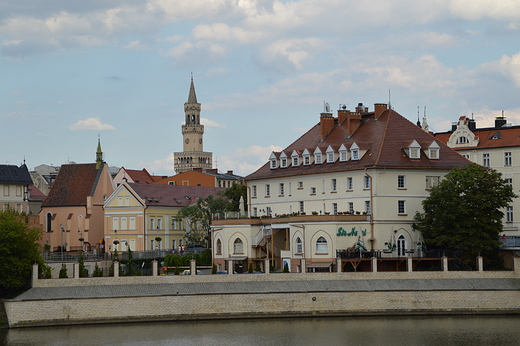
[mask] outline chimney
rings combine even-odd
[[[347,135],[350,137],[357,129],[360,125],[362,120],[362,114],[359,112],[354,112],[356,113],[351,113],[349,118],[347,120]]]
[[[376,103],[375,105],[374,103],[374,119],[378,119],[382,114],[384,111],[388,109],[388,108],[387,104],[380,103]]]
[[[332,114],[328,113],[321,113],[320,116],[321,137],[321,141],[322,140],[331,132],[334,127],[334,118]]]
[[[228,169],[227,174],[232,175],[233,175],[233,170],[229,170]]]
[[[505,118],[506,117],[500,116],[502,117],[496,117],[495,120],[495,128],[500,128],[504,126],[507,122]]]
[[[349,112],[351,111],[346,109],[346,106],[342,106],[345,108],[338,110],[338,124],[340,124],[341,125],[349,116],[351,112]]]
[[[469,119],[468,127],[471,132],[472,130],[472,132],[476,130],[476,121],[473,119]]]
[[[364,103],[358,103],[358,106],[356,108],[356,112],[359,113],[364,114],[368,112],[368,107],[366,107],[362,104]]]

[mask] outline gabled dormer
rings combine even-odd
[[[359,146],[354,142],[351,146],[350,148],[351,160],[355,161],[359,160],[361,156],[360,153]]]
[[[345,146],[346,145],[342,144],[339,149],[338,151],[339,155],[339,158],[340,162],[344,162],[348,161],[349,155],[348,156],[349,151],[348,150]]]
[[[291,165],[294,167],[298,167],[300,164],[300,158],[299,154],[297,150],[293,150],[293,152],[291,154]]]
[[[478,146],[479,140],[472,131],[473,126],[469,126],[475,123],[474,121],[469,119],[465,116],[461,116],[458,122],[455,130],[454,130],[447,143],[449,147],[453,148],[462,147],[474,147]]]
[[[277,156],[275,152],[272,152],[269,158],[270,165],[270,169],[274,169],[278,168],[278,160]]]
[[[427,151],[428,149],[427,155],[429,159],[439,159],[440,146],[438,145],[436,141],[432,141],[432,142],[428,148]]]
[[[316,147],[315,151],[314,152],[314,163],[317,164],[322,164],[323,162],[322,152],[319,147]]]
[[[336,158],[335,155],[334,149],[329,145],[326,151],[326,162],[329,163],[334,163]]]
[[[279,156],[280,168],[287,168],[288,166],[287,160],[287,156],[283,150]]]
[[[404,148],[405,151],[410,159],[420,159],[420,153],[421,147],[418,142],[414,139],[411,143]]]
[[[306,147],[302,154],[302,160],[303,160],[302,164],[306,166],[311,164],[313,163],[313,159],[311,155],[311,154],[307,148]]]

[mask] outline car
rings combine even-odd
[[[191,270],[184,270],[182,273],[182,275],[191,275]],[[199,270],[197,270],[196,273],[198,275],[202,275],[202,272]]]

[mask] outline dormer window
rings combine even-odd
[[[277,168],[277,164],[276,159],[271,159],[270,162],[270,168],[273,169]]]
[[[354,160],[359,160],[360,155],[359,154],[359,148],[357,144],[355,143],[353,143],[350,149],[351,153],[351,159]]]
[[[410,152],[409,157],[415,159],[419,158],[419,149],[417,148],[410,148]]]
[[[311,159],[309,151],[306,149],[305,149],[302,154],[303,160],[303,165],[310,165],[311,163]]]
[[[272,152],[269,158],[270,164],[270,169],[276,169],[278,167],[277,164],[277,157],[275,153],[276,152]]]
[[[419,159],[420,157],[420,151],[421,147],[417,141],[415,140],[413,140],[411,144],[404,150],[407,151],[409,158],[414,159]]]
[[[339,149],[339,156],[340,162],[344,162],[347,161],[347,150],[343,144],[342,144],[340,148]]]
[[[293,157],[292,160],[292,166],[297,166],[299,165],[299,161],[297,156],[295,157]]]
[[[282,152],[280,156],[280,167],[282,168],[286,168],[287,166],[287,157],[285,153],[286,152]]]
[[[314,158],[315,164],[322,164],[322,153],[320,149],[318,148],[316,148],[314,152]]]
[[[298,152],[294,151],[293,152],[291,155],[292,161],[292,166],[294,167],[299,166],[299,157]]]
[[[468,139],[464,136],[462,136],[458,138],[457,143],[458,144],[465,144],[469,143]]]
[[[435,141],[429,146],[428,151],[428,155],[429,159],[439,159],[439,154],[440,148],[436,142]]]
[[[329,163],[333,163],[335,161],[334,158],[334,151],[330,145],[327,149],[326,153],[327,157],[327,162]]]

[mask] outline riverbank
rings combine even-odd
[[[13,299],[4,302],[10,328],[40,326],[149,321],[218,319],[233,318],[262,318],[308,316],[398,315],[431,314],[520,314],[520,264],[515,271],[474,271],[319,273],[295,273],[204,275],[135,277],[83,278],[37,280],[31,289]]]

